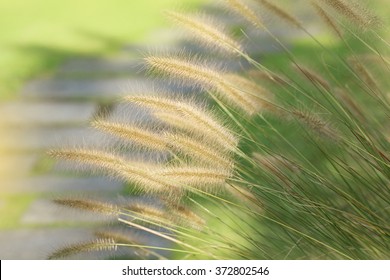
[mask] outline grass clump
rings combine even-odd
[[[331,44],[324,44],[323,39],[309,32],[305,22],[288,10],[268,1],[227,1],[226,5],[238,15],[238,21],[251,22],[242,32],[246,34],[265,34],[281,48],[281,53],[260,59],[245,48],[223,56],[235,60],[238,56],[250,65],[249,69],[233,72],[217,69],[212,55],[202,60],[196,55],[150,55],[145,60],[151,73],[168,77],[180,84],[191,84],[207,102],[174,94],[152,92],[126,97],[125,101],[149,110],[159,127],[158,136],[141,127],[136,129],[107,120],[95,122],[93,126],[131,142],[139,138],[139,144],[148,146],[148,150],[159,150],[161,146],[154,143],[163,143],[165,158],[150,165],[112,154],[89,149],[54,151],[53,155],[90,166],[139,185],[143,193],[153,198],[150,203],[127,203],[117,205],[118,219],[122,224],[170,241],[174,245],[159,249],[174,252],[173,258],[242,259],[387,259],[390,251],[390,153],[388,120],[390,115],[388,73],[388,44],[366,12],[343,1],[312,1],[314,6],[307,6],[311,13],[320,13],[323,27],[332,29]],[[284,39],[276,36],[270,24],[253,8],[257,5],[264,6],[270,14],[281,18],[307,37],[294,47],[288,48]],[[177,24],[197,29],[196,41],[202,31],[207,38],[214,26],[204,26],[205,22],[195,22],[193,17],[171,12]],[[379,63],[373,64],[366,63],[367,55]],[[362,28],[352,28],[359,21]],[[127,246],[117,241],[116,246]]]

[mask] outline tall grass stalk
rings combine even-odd
[[[122,247],[132,250],[141,250],[145,258],[166,258],[151,246],[131,239],[129,226],[172,242],[165,249],[169,258],[224,259],[385,259],[390,257],[390,163],[389,124],[390,114],[388,93],[390,89],[388,56],[390,50],[379,29],[378,18],[366,9],[343,0],[313,0],[311,6],[301,7],[321,16],[319,23],[307,22],[273,1],[226,0],[225,4],[243,25],[242,35],[252,34],[248,39],[255,42],[260,30],[281,47],[282,68],[263,61],[245,47],[245,42],[228,33],[229,28],[203,16],[172,12],[166,13],[175,23],[193,33],[195,42],[207,43],[204,47],[219,50],[214,57],[212,51],[200,59],[201,55],[183,52],[179,55],[150,55],[144,58],[150,73],[167,77],[180,85],[189,84],[199,92],[204,92],[203,101],[185,96],[149,94],[142,93],[125,97],[125,101],[148,110],[162,128],[157,131],[102,119],[94,122],[93,127],[137,145],[127,146],[126,152],[140,149],[166,153],[168,158],[152,164],[132,160],[127,157],[88,148],[78,149],[68,148],[51,152],[53,156],[85,165],[126,181],[142,195],[149,197],[149,203],[118,203],[113,205],[84,200],[56,200],[62,205],[116,216],[124,228],[120,234],[99,234],[98,241],[59,249],[51,258],[62,257],[85,250]],[[258,13],[256,6],[260,6],[271,15],[282,19],[311,44],[306,58],[301,56],[273,31],[263,14]],[[232,72],[215,68],[217,54],[237,62],[237,56],[250,63],[250,68]],[[332,44],[322,44],[321,36],[309,33],[309,24],[318,24],[331,31]]]

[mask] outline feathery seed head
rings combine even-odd
[[[269,11],[288,23],[296,27],[301,28],[302,28],[302,25],[299,20],[289,13],[280,7],[274,4],[267,0],[255,0],[258,2]]]
[[[171,19],[177,23],[191,32],[191,34],[204,43],[208,46],[217,47],[221,50],[231,53],[238,54],[243,52],[241,45],[233,39],[224,31],[209,19],[204,16],[196,15],[186,15],[181,13],[170,11],[166,11],[166,15]]]
[[[289,85],[290,82],[289,82],[287,77],[282,76],[279,74],[271,73],[263,71],[257,70],[250,70],[248,73],[248,75],[254,79],[258,79],[268,81],[273,83],[276,84],[284,86]]]
[[[94,233],[95,236],[101,239],[110,239],[114,240],[117,244],[117,246],[122,246],[126,248],[127,246],[134,253],[141,258],[144,259],[152,255],[160,259],[165,259],[164,257],[150,249],[145,248],[145,242],[141,241],[139,237],[134,237],[131,232],[115,231],[99,231]]]
[[[263,155],[257,152],[253,153],[253,157],[261,166],[281,179],[285,180],[287,176],[284,174],[284,170],[287,170],[294,173],[299,173],[301,170],[298,165],[297,165],[290,161],[285,158],[278,155]]]
[[[232,159],[230,154],[226,153],[226,151],[222,151],[215,147],[208,145],[206,147],[205,143],[197,141],[190,137],[182,135],[172,134],[168,134],[167,137],[170,141],[173,150],[179,153],[179,154],[183,154],[193,159],[209,166],[217,166],[226,169],[232,169],[233,165]]]
[[[99,169],[106,170],[116,170],[121,168],[126,165],[126,161],[124,159],[112,154],[96,150],[74,149],[62,149],[60,150],[53,150],[49,152],[49,155],[53,157],[72,161],[80,164],[84,164],[95,167]]]
[[[236,149],[238,142],[238,138],[210,111],[195,104],[166,98],[149,96],[128,96],[126,100],[145,107],[152,109],[154,113],[153,114],[159,119],[173,126],[216,141],[224,148],[232,151]]]
[[[194,85],[204,88],[209,89],[214,87],[214,80],[219,80],[220,76],[219,72],[210,68],[206,66],[201,63],[196,59],[191,58],[191,59],[178,56],[151,56],[144,58],[151,71],[163,74],[173,79],[180,79],[184,82],[191,82],[196,84]]]
[[[139,145],[146,148],[153,149],[151,150],[167,151],[167,144],[165,140],[162,135],[157,133],[151,132],[144,128],[138,127],[131,125],[109,122],[99,120],[92,123],[94,127],[106,132],[117,136],[127,141],[130,141]]]
[[[363,124],[367,121],[366,116],[366,114],[359,105],[355,101],[345,89],[337,88],[334,91],[335,96],[339,99],[341,103],[347,107]]]
[[[181,192],[180,187],[153,173],[154,165],[149,168],[147,164],[138,162],[131,162],[123,159],[117,156],[99,151],[91,150],[76,150],[65,150],[53,151],[51,155],[58,157],[77,162],[82,164],[86,164],[108,172],[115,176],[136,184],[138,187],[147,192],[160,193],[166,193],[179,195]]]
[[[123,99],[127,102],[133,103],[139,106],[145,107],[152,110],[153,111],[169,111],[167,112],[176,111],[182,111],[182,106],[184,103],[180,101],[175,100],[171,98],[164,97],[153,95],[147,94],[149,95],[133,95],[127,96]]]
[[[210,122],[204,122],[205,119],[200,119],[195,116],[191,115],[186,117],[179,113],[175,112],[170,113],[166,112],[155,112],[153,115],[158,119],[175,128],[179,131],[187,132],[191,136],[202,139],[205,141],[212,141],[216,143],[221,149],[228,151],[235,152],[237,148],[238,140],[234,136],[228,129],[221,126],[217,127],[218,130],[215,130],[216,127],[209,126]]]
[[[175,206],[171,208],[174,215],[174,221],[185,226],[189,226],[194,229],[197,230],[201,230],[205,227],[206,223],[207,222],[187,207],[183,205],[175,205]]]
[[[185,119],[183,119],[183,117],[179,112],[178,114],[160,111],[155,111],[157,112],[153,112],[153,116],[164,123],[165,123],[177,129],[182,130],[188,130],[192,128],[190,127],[194,124]]]
[[[167,75],[172,78],[179,78],[185,82],[190,81],[203,88],[203,89],[216,91],[220,98],[227,101],[231,105],[240,109],[249,115],[256,113],[258,109],[254,104],[249,95],[243,92],[239,89],[231,82],[225,78],[223,72],[214,70],[191,59],[186,59],[174,57],[156,57],[152,56],[146,58],[146,61],[149,65],[152,71],[157,71]]]
[[[338,142],[340,139],[340,137],[336,130],[327,122],[321,119],[317,116],[308,112],[293,110],[291,113],[297,120],[317,134],[322,137],[325,137],[333,141]]]
[[[237,185],[226,184],[225,189],[235,198],[239,201],[243,202],[249,207],[259,212],[260,210],[262,213],[263,209],[260,206],[261,204],[258,198],[249,190]]]
[[[126,210],[134,214],[138,217],[147,221],[152,221],[150,222],[157,223],[166,225],[170,225],[173,223],[170,219],[170,215],[163,209],[146,203],[136,202],[127,203],[124,207]]]
[[[48,258],[49,260],[56,259],[62,259],[70,256],[73,255],[85,252],[98,251],[108,251],[117,250],[117,247],[115,241],[111,239],[99,239],[95,240],[71,245],[60,249],[52,253]]]
[[[100,213],[107,215],[116,215],[119,213],[119,209],[116,205],[98,201],[91,200],[77,199],[56,199],[52,201],[60,205],[72,208]]]
[[[373,76],[371,74],[366,67],[364,67],[362,63],[356,58],[352,57],[351,57],[347,59],[349,63],[363,81],[370,89],[374,90],[378,90],[380,88],[379,87]]]
[[[321,1],[341,14],[349,20],[354,23],[358,26],[363,30],[369,29],[380,25],[380,19],[372,14],[368,11],[357,5],[357,3],[348,3],[344,0],[316,0]]]
[[[311,1],[311,4],[314,8],[316,12],[328,27],[332,30],[341,38],[343,37],[343,33],[337,25],[335,21],[328,12],[324,10],[319,4],[314,1]]]
[[[292,64],[292,66],[294,69],[295,70],[301,74],[303,74],[307,79],[316,84],[318,84],[328,91],[332,90],[331,89],[331,87],[328,81],[319,74],[308,68],[301,65]]]
[[[242,17],[252,24],[257,28],[262,29],[264,28],[264,24],[261,18],[257,14],[253,12],[253,10],[246,5],[243,0],[226,0],[227,7],[235,13]]]
[[[258,112],[259,111],[258,104],[254,103],[253,97],[248,92],[244,92],[243,89],[238,88],[234,81],[230,80],[226,74],[220,81],[216,83],[215,88],[217,91],[219,99],[220,98],[227,101],[231,106],[238,108],[250,116]]]
[[[184,185],[183,186],[188,186],[198,188],[205,188],[208,190],[214,190],[223,187],[226,181],[231,175],[231,170],[227,169],[218,169],[197,167],[187,166],[180,166],[176,167],[169,167],[163,168],[157,171],[157,174]]]
[[[117,243],[130,244],[140,244],[140,242],[134,238],[132,237],[127,233],[126,234],[121,232],[113,231],[99,231],[94,233],[94,234],[97,238],[104,239],[109,239],[113,240]]]
[[[244,98],[248,99],[252,105],[251,109],[248,106],[247,110],[251,110],[252,114],[260,111],[267,108],[266,104],[269,104],[272,99],[271,93],[264,88],[260,86],[254,82],[246,78],[236,74],[227,74],[223,77],[231,83],[232,87],[236,89],[241,91]],[[236,100],[237,104],[241,102],[240,100]]]

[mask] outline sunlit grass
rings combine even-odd
[[[165,249],[181,251],[177,258],[247,259],[382,259],[388,257],[390,173],[387,138],[389,109],[387,94],[389,86],[386,76],[389,70],[388,51],[389,45],[383,37],[375,16],[353,6],[339,4],[338,8],[325,1],[335,24],[339,24],[345,33],[336,33],[335,38],[309,32],[312,22],[302,25],[280,6],[276,7],[269,0],[259,1],[277,19],[291,23],[307,36],[304,40],[296,40],[290,45],[259,20],[261,13],[256,14],[240,0],[227,1],[227,7],[258,31],[266,33],[275,45],[280,47],[279,53],[258,55],[229,43],[214,31],[213,25],[207,26],[190,15],[175,18],[179,25],[191,33],[205,35],[199,39],[212,44],[210,37],[214,38],[213,50],[228,45],[230,51],[239,55],[253,67],[249,70],[240,67],[237,72],[229,73],[222,69],[214,70],[214,56],[210,54],[204,62],[185,51],[177,56],[151,55],[145,59],[152,73],[166,77],[179,84],[196,84],[214,100],[207,103],[219,117],[218,121],[239,138],[240,142],[228,151],[211,139],[220,137],[213,131],[210,138],[205,122],[190,123],[183,129],[184,110],[177,110],[175,106],[148,101],[153,104],[152,113],[158,117],[162,111],[172,118],[164,121],[167,128],[158,129],[166,154],[171,155],[168,160],[154,163],[141,171],[134,169],[134,163],[124,158],[118,158],[116,149],[104,154],[89,147],[71,151],[64,149],[52,152],[52,155],[133,183],[146,194],[155,198],[155,203],[133,207],[126,203],[117,203],[116,214],[120,222],[173,242],[176,247]],[[219,189],[209,175],[225,168],[228,175],[222,179],[224,183]],[[193,227],[176,218],[179,211],[187,221],[203,220],[202,227]],[[166,171],[176,167],[183,168],[171,178]],[[85,208],[81,202],[67,204],[75,208]],[[138,143],[142,149],[154,150],[147,143]],[[146,188],[151,182],[158,184],[153,191]],[[188,172],[189,168],[202,168],[202,172]],[[192,126],[203,131],[202,137],[198,136]],[[249,34],[255,38],[257,33],[248,33],[243,26],[242,34]],[[131,136],[121,137],[129,142],[135,142]],[[201,185],[195,184],[194,178],[203,180]],[[127,97],[128,101],[144,106]],[[99,208],[85,210],[99,212]],[[172,103],[178,98],[172,94]]]

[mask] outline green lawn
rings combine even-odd
[[[138,42],[143,39],[145,35],[164,24],[168,24],[162,15],[161,11],[168,8],[175,8],[179,5],[190,8],[206,0],[147,0],[139,1],[117,0],[111,1],[103,0],[99,1],[87,0],[80,1],[74,0],[61,1],[39,0],[15,0],[13,1],[0,1],[0,99],[8,98],[15,95],[23,82],[43,72],[50,70],[65,58],[74,55],[103,55],[114,51],[125,42]]]

